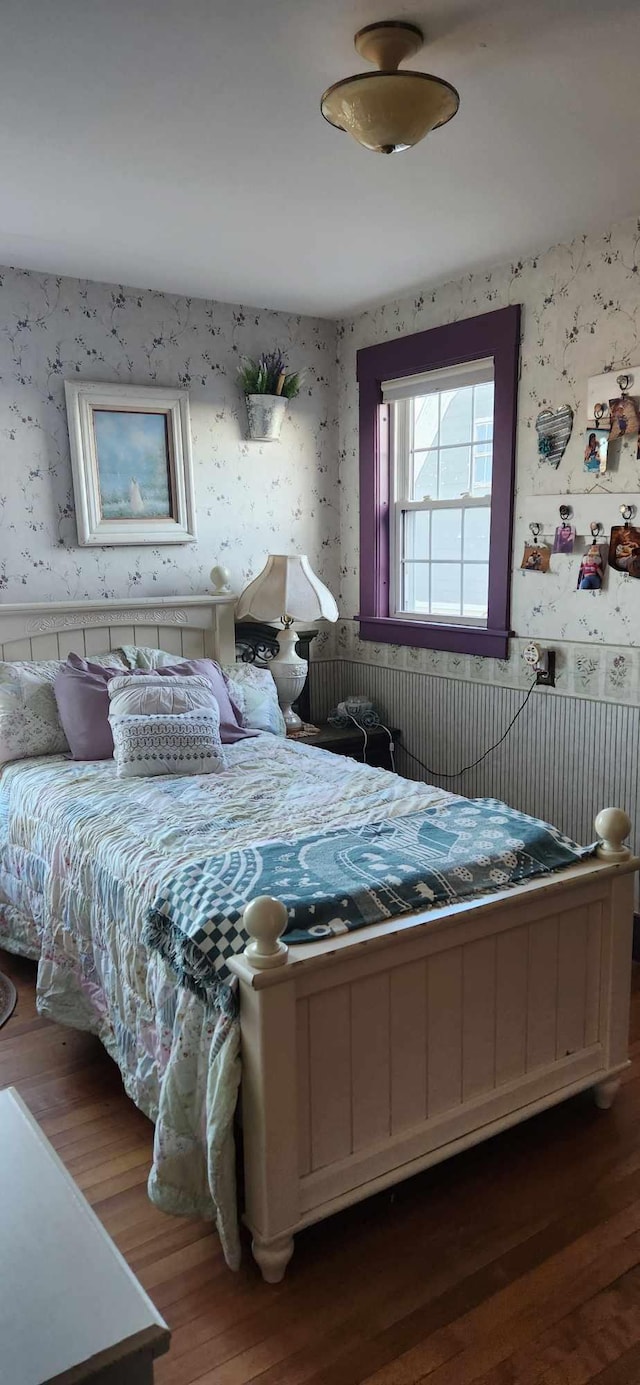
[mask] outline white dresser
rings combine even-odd
[[[152,1385],[154,1357],[169,1349],[168,1328],[83,1197],[16,1091],[10,1088],[0,1092],[0,1385],[41,1385],[45,1382],[68,1385],[90,1380],[105,1385]]]

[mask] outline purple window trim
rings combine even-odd
[[[364,639],[506,659],[509,639],[511,555],[515,465],[515,438],[521,306],[513,306],[362,349],[357,354],[357,377],[359,386],[360,486],[360,636]],[[494,431],[487,628],[395,619],[389,613],[389,407],[382,402],[382,381],[486,358],[494,359]]]
[[[472,653],[487,657],[504,659],[507,655],[509,631],[460,625],[449,625],[410,619],[395,619],[391,617],[367,618],[359,617],[359,633],[361,639],[382,643],[437,649],[457,653]]]

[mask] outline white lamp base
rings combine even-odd
[[[288,732],[300,730],[303,724],[300,718],[292,709],[292,704],[300,695],[305,685],[308,672],[307,660],[300,658],[295,649],[297,637],[293,627],[288,627],[278,632],[278,652],[271,661],[269,666],[277,688],[279,702]]]

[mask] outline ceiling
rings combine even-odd
[[[637,73],[640,44],[639,0],[433,0],[428,4],[390,4],[389,0],[2,0],[0,7],[0,263],[335,318],[475,268],[513,259],[584,230],[597,230],[640,208]],[[319,98],[326,85],[366,66],[352,48],[355,29],[380,18],[405,18],[423,27],[429,44],[410,64],[448,79],[462,94],[458,117],[412,150],[390,157],[374,155],[325,123],[319,113]]]

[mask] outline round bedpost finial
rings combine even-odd
[[[599,858],[610,863],[620,862],[628,858],[631,854],[630,849],[623,845],[625,839],[630,833],[632,826],[629,816],[622,809],[612,807],[602,810],[595,819],[595,830],[600,840],[595,852]]]
[[[255,969],[266,969],[286,964],[288,948],[280,939],[280,934],[285,930],[288,920],[288,913],[286,907],[281,901],[269,896],[259,896],[246,905],[243,912],[243,923],[251,939],[243,953]]]

